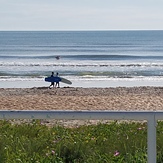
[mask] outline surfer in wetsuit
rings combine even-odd
[[[59,88],[59,81],[57,81],[55,87]],[[59,73],[57,71],[56,76],[57,77],[58,77]]]
[[[51,85],[49,87],[50,89],[52,85],[54,88],[54,82],[51,82]],[[52,72],[51,77],[54,77],[54,72]]]

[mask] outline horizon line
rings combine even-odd
[[[43,30],[39,29],[41,30],[0,30],[0,32],[93,32],[100,31],[98,32],[102,31],[100,32],[105,31],[163,31],[163,29],[80,29],[76,30],[78,29],[67,30],[69,29],[61,30],[56,29],[58,30]]]

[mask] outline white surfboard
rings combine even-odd
[[[61,82],[68,84],[70,84],[71,86],[72,82],[70,80],[60,77],[58,78],[61,78]]]

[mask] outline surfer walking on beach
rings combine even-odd
[[[51,82],[51,85],[49,87],[50,89],[52,85],[54,87],[55,85],[55,88],[60,88],[60,82],[67,84],[72,84],[72,82],[67,79],[63,78],[64,77],[59,77],[59,75],[58,71],[54,77],[54,73],[53,71],[50,77],[46,77],[45,80],[47,82]]]
[[[49,87],[50,89],[52,85],[54,88],[54,82],[51,82],[51,85]],[[54,77],[54,72],[52,72],[51,77]]]
[[[59,88],[59,81],[57,81],[55,87]],[[57,71],[56,76],[57,77],[58,77],[59,73]]]

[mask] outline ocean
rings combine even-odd
[[[152,30],[154,31],[142,31],[0,31],[0,87],[15,87],[46,86],[51,83],[44,82],[44,78],[51,75],[52,71],[60,73],[59,75],[73,82],[72,86],[93,87],[129,86],[139,86],[143,83],[142,85],[149,85],[153,82],[155,86],[163,86],[163,31]]]

